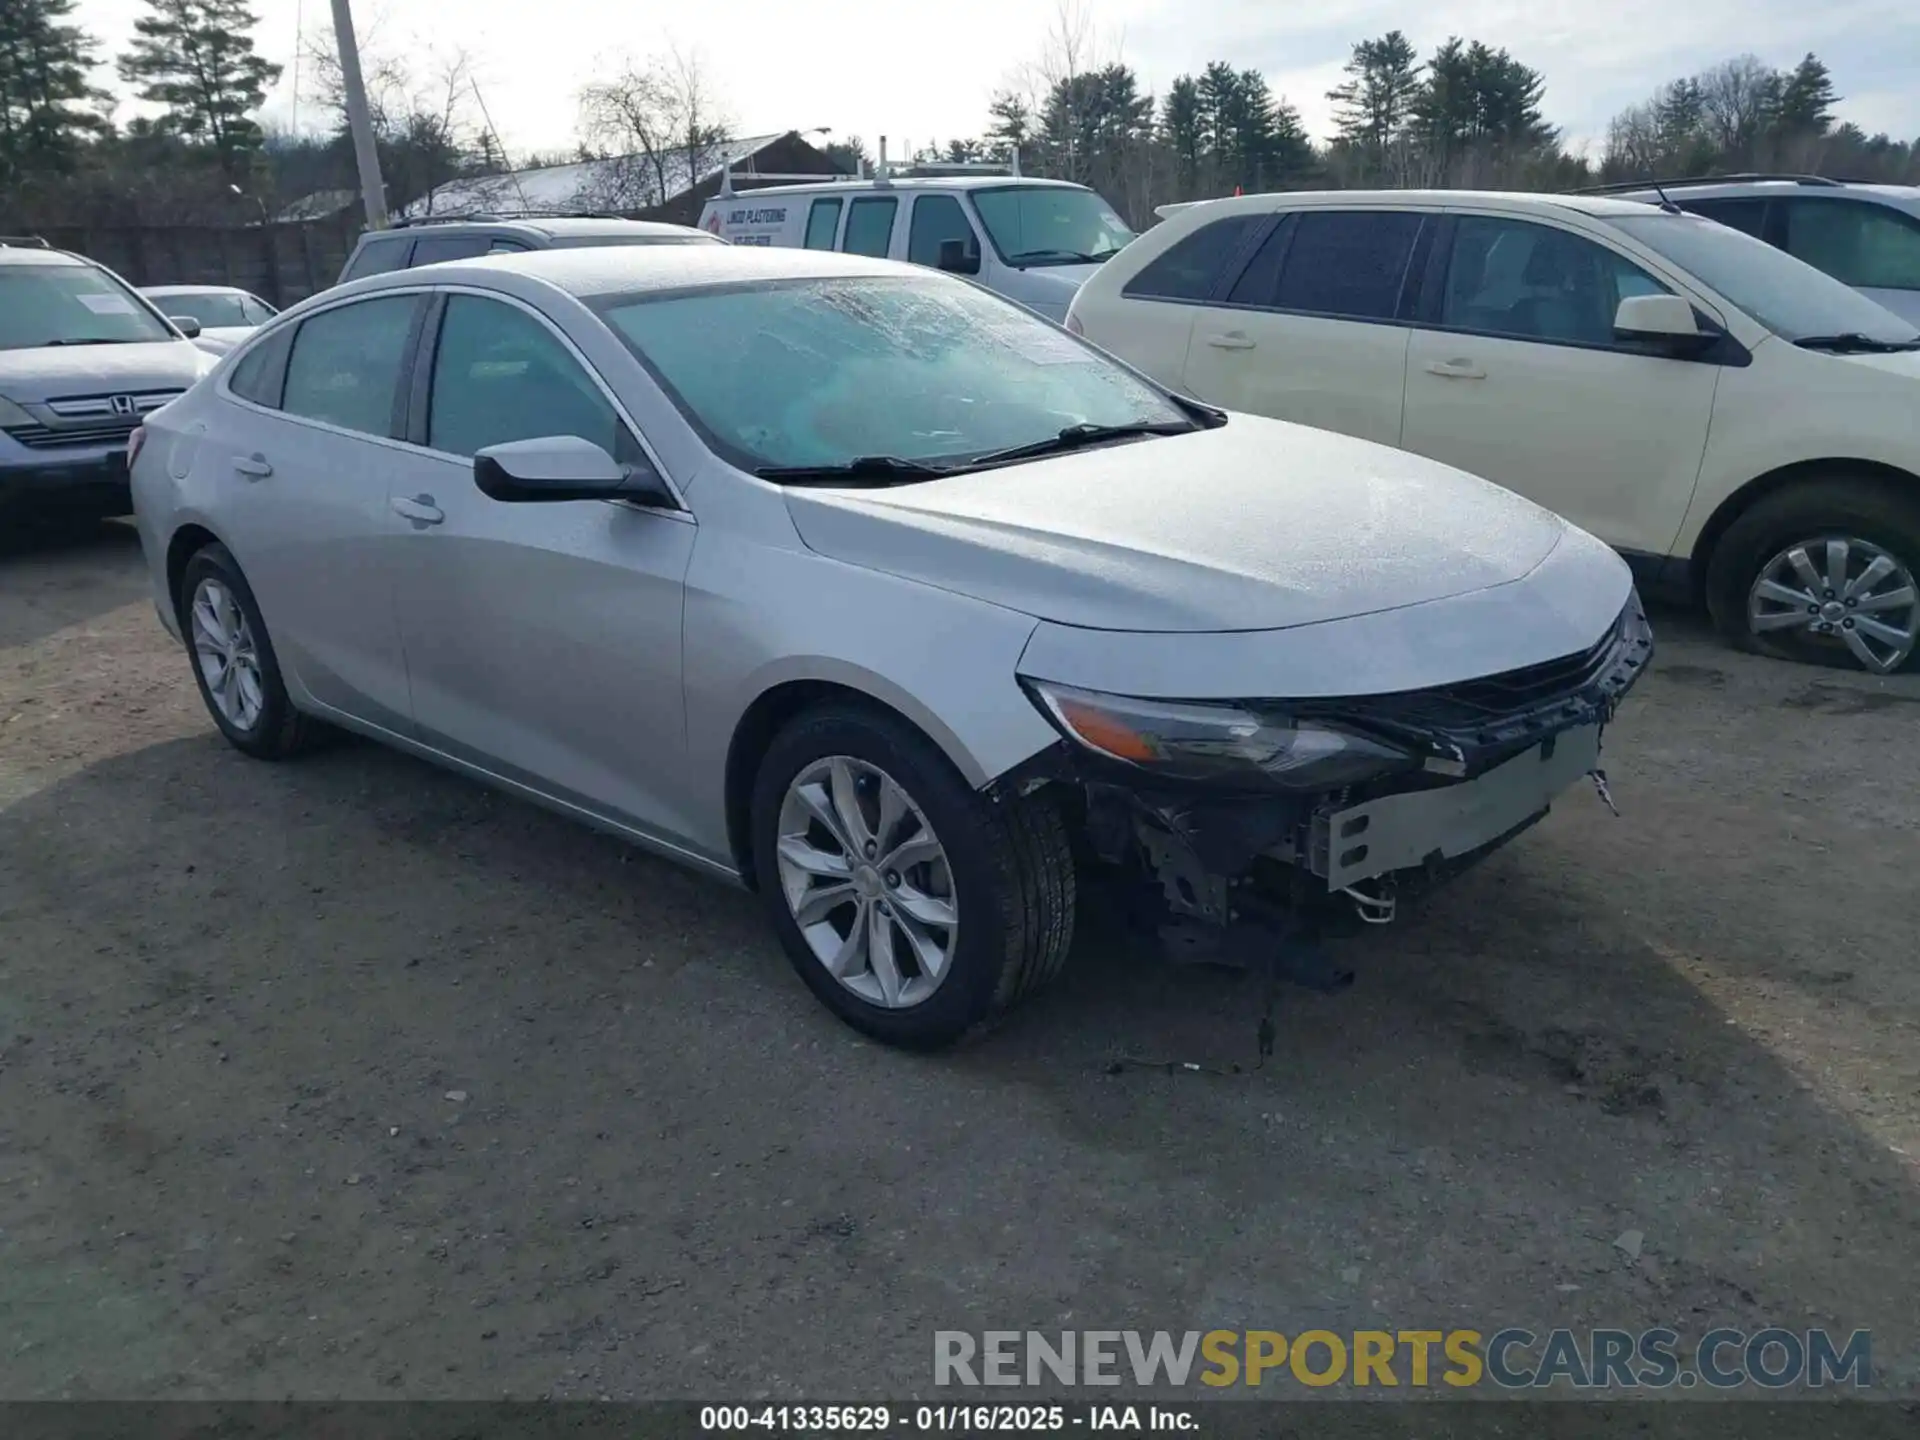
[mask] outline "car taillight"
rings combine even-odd
[[[1064,323],[1065,327],[1069,332],[1079,336],[1084,336],[1084,328],[1077,314],[1070,312],[1066,317]]]
[[[129,469],[133,465],[145,443],[146,433],[143,425],[135,428],[128,437],[126,452],[126,458]]]

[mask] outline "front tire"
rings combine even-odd
[[[938,748],[901,719],[874,709],[848,705],[819,709],[800,716],[775,737],[757,773],[751,816],[755,871],[769,914],[792,964],[816,997],[854,1028],[888,1044],[919,1050],[946,1046],[1054,978],[1072,945],[1075,875],[1065,825],[1046,791],[997,803],[969,788]]]
[[[215,542],[194,553],[183,569],[178,600],[180,624],[198,687],[207,710],[224,737],[236,748],[255,758],[275,760],[291,757],[311,745],[318,723],[295,709],[285,687],[268,632],[246,579],[229,551]]]
[[[1764,498],[1733,522],[1714,549],[1707,576],[1708,605],[1718,628],[1740,648],[1794,661],[1891,674],[1913,664],[1920,639],[1920,496],[1890,484],[1853,477],[1792,485]]]

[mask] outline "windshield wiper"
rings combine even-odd
[[[761,478],[783,484],[854,485],[884,485],[922,480],[952,473],[951,469],[888,455],[870,455],[832,464],[785,466],[774,465],[757,467],[751,473]]]
[[[1838,353],[1860,352],[1875,353],[1893,353],[1920,350],[1920,338],[1907,341],[1896,341],[1880,339],[1857,332],[1849,332],[1839,334],[1798,337],[1793,343],[1800,348]]]
[[[143,342],[121,338],[78,338],[74,339],[55,339],[45,342],[45,348],[71,346],[111,345]]]
[[[967,462],[965,468],[971,470],[1025,459],[1069,452],[1100,444],[1146,436],[1163,436],[1190,433],[1199,427],[1185,421],[1170,422],[1142,422],[1119,425],[1100,425],[1085,423],[1068,426],[1049,438],[978,455]]]
[[[1099,263],[1118,251],[1108,251],[1092,254],[1084,252],[1064,249],[1040,249],[1018,252],[1008,257],[1008,263],[1017,265],[1037,260],[1053,260],[1065,263]]]

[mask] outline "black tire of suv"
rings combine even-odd
[[[1843,475],[1797,482],[1761,499],[1731,524],[1713,549],[1706,575],[1706,599],[1717,629],[1739,649],[1776,658],[1846,669],[1861,669],[1851,654],[1840,648],[1829,654],[1809,648],[1770,642],[1748,630],[1747,594],[1765,564],[1792,542],[1829,531],[1843,531],[1883,547],[1913,574],[1920,575],[1920,488],[1864,477]],[[1900,668],[1912,671],[1920,661],[1920,649]]]
[[[936,745],[905,721],[876,707],[838,704],[803,713],[776,735],[759,766],[751,807],[752,847],[759,890],[790,962],[816,997],[846,1023],[882,1043],[916,1051],[944,1048],[996,1017],[1059,975],[1070,950],[1074,925],[1076,879],[1068,836],[1059,810],[1046,790],[997,802],[971,789]],[[807,765],[830,755],[845,755],[882,768],[917,804],[945,850],[960,911],[959,939],[946,978],[925,1002],[893,1010],[871,1004],[841,985],[812,953],[781,892],[776,852],[780,812],[789,784]]]
[[[288,759],[312,747],[325,727],[319,722],[295,709],[284,684],[267,628],[241,569],[226,547],[214,542],[197,551],[184,566],[175,603],[188,661],[208,713],[229,744],[251,757],[266,760]],[[191,603],[200,581],[211,576],[227,586],[244,615],[255,641],[264,703],[253,727],[244,730],[230,722],[220,711],[211,694],[192,644]]]

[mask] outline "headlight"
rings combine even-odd
[[[1294,791],[1329,790],[1418,765],[1410,753],[1371,738],[1311,721],[1231,704],[1146,700],[1085,691],[1046,682],[1027,681],[1032,694],[1064,733],[1091,751],[1171,780],[1265,786]]]
[[[10,427],[20,425],[36,424],[32,416],[19,405],[3,397],[0,397],[0,427]]]

